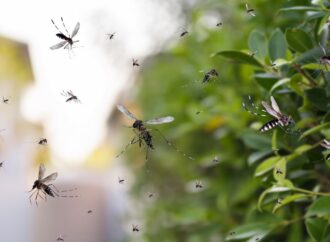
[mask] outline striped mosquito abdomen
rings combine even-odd
[[[277,119],[273,119],[275,120],[272,120],[263,125],[259,130],[261,132],[265,132],[270,130],[278,126],[279,124],[280,126],[280,121]]]

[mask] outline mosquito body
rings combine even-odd
[[[224,24],[222,22],[218,22],[216,25],[218,27],[220,27]]]
[[[329,141],[325,139],[324,139],[321,144],[321,146],[329,150],[330,150],[330,141]],[[326,156],[326,160],[330,160],[330,153]]]
[[[48,142],[46,138],[43,138],[39,140],[38,143],[40,145],[47,145]]]
[[[183,32],[181,32],[180,37],[183,37],[189,33],[187,30],[183,30]]]
[[[323,54],[320,58],[319,60],[320,64],[324,65],[325,69],[327,70],[327,69],[330,65],[330,56],[328,55],[327,54],[327,53],[324,47],[320,44],[319,44],[321,49],[322,49]]]
[[[195,185],[195,188],[198,189],[202,189],[203,187],[202,183],[199,181],[197,181]]]
[[[250,9],[248,5],[247,2],[245,6],[246,8],[246,13],[249,14],[249,15],[255,17],[253,16],[257,16],[255,14],[255,10],[251,8]]]
[[[109,33],[107,34],[108,38],[106,39],[112,40],[114,37],[116,33],[114,31],[113,33]]]
[[[149,192],[148,194],[148,198],[151,198],[155,196],[155,193]]]
[[[132,225],[132,231],[135,232],[139,232],[140,230],[138,227],[138,225]]]
[[[275,168],[275,173],[281,175],[283,175],[283,171],[279,168]]]
[[[123,184],[125,180],[119,177],[118,178],[118,182],[119,184]]]
[[[57,178],[58,174],[57,172],[53,173],[48,176],[44,178],[45,171],[45,167],[44,164],[40,164],[38,176],[38,178],[34,183],[31,190],[28,192],[32,192],[32,193],[29,198],[31,204],[31,198],[34,194],[35,195],[35,199],[36,205],[38,205],[37,201],[39,197],[45,200],[47,199],[47,195],[52,197],[59,196],[51,187],[52,186],[54,187],[53,183],[48,185],[46,184],[53,181]],[[41,193],[46,196],[44,197],[43,197],[39,194]]]
[[[219,161],[219,160],[218,156],[215,156],[212,161],[214,163],[218,163]]]
[[[66,101],[66,102],[70,102],[81,103],[81,102],[77,96],[70,90],[71,91],[62,91],[61,95],[67,98]]]
[[[2,100],[2,101],[4,104],[8,104],[9,100],[9,98],[7,98],[3,97]]]
[[[254,115],[261,116],[266,116],[266,112],[267,113],[275,118],[275,119],[272,120],[263,125],[259,130],[261,132],[265,132],[270,130],[278,126],[285,127],[290,126],[288,125],[294,124],[294,122],[291,116],[288,116],[284,114],[282,114],[273,96],[271,96],[271,105],[270,105],[266,102],[262,101],[262,105],[264,109],[265,110],[261,110],[262,113],[260,113],[260,108],[253,103],[250,96],[249,95],[249,100],[251,103],[252,107],[254,111],[249,110],[244,102],[242,104],[244,109],[250,113]]]
[[[138,67],[141,65],[138,63],[138,59],[132,59],[132,63],[133,67],[137,66]]]
[[[62,235],[61,235],[55,240],[58,241],[65,241]]]
[[[207,72],[204,76],[202,83],[208,83],[214,78],[218,78],[219,76],[218,72],[214,69],[211,69],[211,70]]]
[[[58,49],[63,47],[63,49],[73,50],[72,49],[74,44],[80,41],[78,40],[73,40],[73,39],[77,34],[80,28],[80,24],[78,21],[74,29],[70,35],[65,25],[62,16],[61,18],[62,24],[65,30],[66,34],[65,34],[60,30],[52,19],[51,20],[51,21],[56,29],[60,32],[55,35],[59,38],[64,41],[59,42],[59,43],[52,46],[49,48],[52,50]]]
[[[4,162],[3,160],[1,163],[0,161],[0,168],[3,168]]]
[[[94,211],[91,210],[88,210],[87,213],[90,214]]]

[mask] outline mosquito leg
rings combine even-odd
[[[129,146],[134,144],[138,142],[139,142],[140,139],[135,139],[138,137],[134,136],[136,137],[132,137],[134,138],[130,141],[131,142],[127,144],[121,152],[117,155],[116,154],[116,158],[117,158],[122,155],[122,154],[126,152],[126,151],[129,147]]]
[[[38,206],[38,201],[37,203],[39,192],[40,190],[38,188],[35,198],[36,206]]]
[[[36,193],[36,189],[29,197],[30,204],[32,204],[31,199],[31,197]],[[31,189],[31,191],[32,191],[32,190]]]
[[[70,36],[70,35],[64,23],[63,17],[61,17],[62,25],[63,23],[64,29],[65,29],[68,36],[69,38]]]
[[[195,159],[191,156],[190,156],[183,152],[174,145],[173,143],[166,139],[166,137],[160,132],[161,131],[157,129],[153,129],[151,130],[157,131],[167,144],[169,146],[176,150],[176,152],[180,153],[182,155],[187,158],[191,160],[193,160]]]

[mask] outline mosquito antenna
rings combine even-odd
[[[57,26],[53,20],[52,18],[51,21],[55,27],[59,32],[59,33],[64,34],[62,32]]]
[[[63,26],[66,31],[66,32],[68,35],[68,37],[71,37],[66,27],[62,16],[61,19]]]
[[[194,159],[193,157],[188,155],[176,147],[172,142],[167,139],[166,138],[161,132],[159,129],[151,129],[157,131],[167,144],[169,146],[176,150],[176,152],[180,153],[182,155],[187,158],[191,160],[195,160]]]

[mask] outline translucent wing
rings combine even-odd
[[[78,21],[72,33],[71,38],[73,38],[78,32],[80,27],[80,23]]]
[[[277,103],[273,96],[271,96],[271,103],[272,107],[277,113],[281,113],[281,112]]]
[[[45,169],[46,171],[44,164],[42,164],[44,163],[40,164],[39,169],[38,180],[40,180],[44,177]]]
[[[50,175],[41,180],[42,183],[44,183],[52,181],[56,179],[58,175],[58,173],[56,172],[54,173],[53,173]]]
[[[145,123],[150,124],[157,124],[168,123],[174,121],[174,117],[170,116],[166,116],[166,117],[157,118],[146,121]]]
[[[267,113],[268,113],[278,119],[279,119],[281,118],[279,113],[278,113],[266,102],[262,101],[262,104],[265,109],[266,109]]]
[[[327,149],[330,149],[330,142],[327,140],[325,138],[321,144],[321,146]]]
[[[126,116],[132,119],[137,120],[137,119],[130,111],[129,112],[127,108],[122,105],[117,105],[117,109],[121,112]]]
[[[54,50],[57,49],[58,49],[64,46],[67,42],[68,41],[63,41],[59,43],[50,47],[50,49]]]
[[[249,10],[248,4],[246,2],[245,6],[247,11]]]

